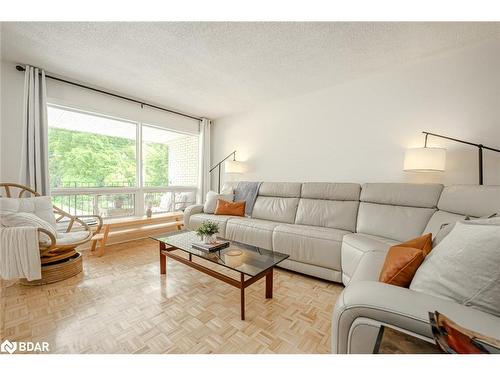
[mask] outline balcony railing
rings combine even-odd
[[[116,186],[97,187],[89,186],[83,187],[81,182],[73,182],[62,187],[52,189],[51,193],[54,205],[60,207],[71,214],[78,215],[98,214],[105,218],[144,215],[149,204],[151,204],[153,213],[160,213],[184,210],[189,205],[196,203],[197,188],[177,186],[173,187],[151,187],[139,188],[122,181]]]

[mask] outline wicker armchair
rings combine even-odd
[[[73,268],[76,273],[78,267],[75,268],[74,263],[78,258],[80,272],[81,270],[81,259],[80,254],[76,251],[76,247],[90,241],[94,234],[100,232],[103,223],[102,218],[98,215],[72,215],[53,205],[56,223],[60,224],[64,224],[63,228],[59,227],[57,232],[61,234],[61,239],[56,237],[48,231],[42,228],[38,228],[39,233],[43,233],[48,236],[49,241],[40,240],[39,245],[42,268],[42,281],[30,282],[23,282],[26,284],[43,284],[58,281],[71,276],[71,272],[60,272],[64,267],[64,262],[67,261],[73,264]],[[10,198],[24,198],[34,196],[40,196],[40,194],[28,187],[14,183],[0,183],[0,196]],[[82,220],[86,218],[94,218],[98,225],[94,228],[90,228],[88,224]],[[56,273],[46,274],[50,270],[58,270]],[[51,276],[48,281],[46,276]],[[78,235],[73,235],[76,231]]]

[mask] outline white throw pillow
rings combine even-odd
[[[207,193],[203,211],[205,213],[213,214],[215,211],[218,199],[222,199],[228,201],[233,201],[234,195],[233,193],[221,194],[219,194],[213,191],[212,191],[207,192]]]
[[[483,219],[481,224],[478,220],[457,222],[452,230],[431,252],[417,271],[410,286],[412,290],[454,301],[495,315],[500,316],[500,218]]]
[[[54,237],[57,237],[57,233],[55,229],[47,222],[36,215],[31,213],[21,212],[17,212],[19,213],[14,213],[0,216],[0,223],[5,227],[33,227],[45,229],[54,235]],[[50,242],[50,238],[46,234],[42,233],[40,239],[44,242]]]
[[[56,230],[57,229],[51,197],[47,196],[39,196],[41,197],[18,198],[0,198],[0,217],[9,214],[23,212],[34,214],[48,223]]]

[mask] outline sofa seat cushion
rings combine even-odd
[[[385,255],[385,254],[391,246],[398,244],[399,242],[394,240],[378,236],[359,233],[352,233],[344,236],[342,244],[341,259],[343,276],[342,279],[344,284],[347,285],[354,274],[362,257],[365,253],[374,251],[381,252]],[[381,264],[377,264],[377,271],[379,274]]]
[[[232,217],[228,222],[226,226],[226,238],[232,241],[235,241],[269,250],[273,250],[272,242],[273,230],[281,223],[265,220],[246,218]]]
[[[341,270],[341,246],[343,236],[352,232],[343,230],[330,228],[290,224],[281,224],[274,229],[273,240],[273,250],[290,255],[290,260],[337,270]]]
[[[195,214],[190,216],[189,221],[189,228],[192,230],[197,230],[201,226],[203,222],[208,220],[217,223],[219,226],[219,233],[216,235],[221,237],[226,238],[226,227],[228,219],[234,218],[234,216],[224,215],[218,215],[212,214],[201,213]]]

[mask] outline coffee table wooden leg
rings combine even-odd
[[[241,294],[241,320],[245,320],[245,295],[244,278],[244,274],[241,274],[241,284],[240,288]]]
[[[161,250],[165,250],[165,244],[164,244],[160,242],[159,250],[160,256],[160,274],[166,274],[167,268],[167,256],[161,252],[163,251]]]
[[[266,298],[273,298],[273,268],[271,268],[269,272],[266,275]]]

